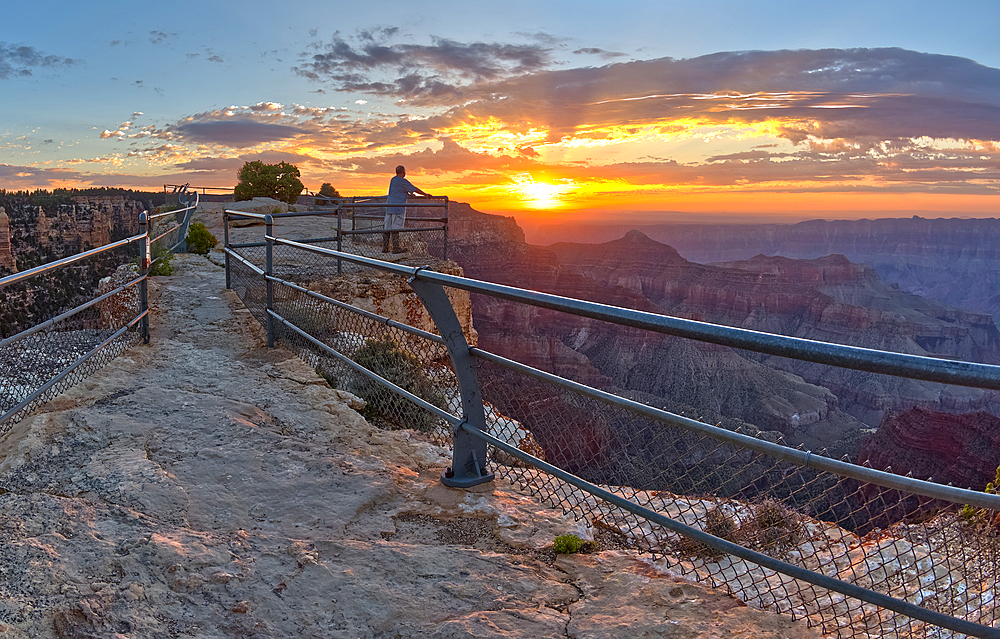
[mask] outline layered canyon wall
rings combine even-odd
[[[991,315],[1000,321],[1000,219],[914,218],[891,218],[835,221],[815,220],[791,224],[698,224],[678,223],[638,226],[647,236],[676,248],[684,258],[700,263],[708,263],[748,259],[758,255],[811,259],[831,254],[842,254],[853,262],[871,265],[885,282],[898,284],[901,289],[944,304]],[[547,235],[576,233],[575,237],[588,237],[587,241],[604,241],[620,236],[631,227],[607,225],[570,230],[564,227],[552,228]]]
[[[16,265],[11,248],[10,240],[9,218],[4,207],[0,207],[0,267],[7,270],[12,271],[16,271]]]

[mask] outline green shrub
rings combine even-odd
[[[559,554],[570,554],[578,552],[584,547],[585,542],[575,534],[567,534],[558,536],[554,539],[553,546],[554,551]]]
[[[971,526],[978,528],[985,528],[1000,523],[1000,517],[993,511],[977,508],[970,505],[966,505],[961,509],[960,513],[964,520]],[[1000,489],[1000,465],[996,470],[994,481],[987,484],[983,492],[996,495]]]
[[[207,228],[203,222],[193,222],[190,226],[186,239],[187,249],[191,252],[202,255],[207,255],[209,251],[218,244],[218,240]]]
[[[170,250],[163,246],[158,241],[151,246],[151,255],[153,263],[148,275],[155,276],[168,276],[172,274],[174,266],[171,263],[175,256]]]
[[[442,391],[425,375],[423,364],[418,358],[403,350],[390,340],[369,340],[352,356],[355,362],[401,388],[442,409],[447,409],[447,403]],[[437,418],[429,412],[378,383],[365,377],[356,384],[353,392],[368,402],[366,417],[377,416],[395,428],[411,428],[424,431],[433,431]]]

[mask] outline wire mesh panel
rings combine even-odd
[[[352,207],[345,203],[344,228],[345,232],[344,251],[375,258],[383,258],[390,255],[445,257],[446,227],[442,219],[447,217],[446,207],[410,206],[406,207],[404,226],[401,230],[386,230],[386,207]]]
[[[346,307],[310,294],[296,287],[276,283],[274,290],[274,311],[279,316],[342,356],[337,356],[280,323],[276,329],[276,338],[293,349],[334,387],[346,390],[364,399],[367,404],[364,414],[373,424],[389,429],[409,428],[427,433],[443,443],[450,440],[451,428],[439,417],[359,371],[352,363],[367,370],[440,409],[457,415],[460,404],[456,379],[445,346]]]
[[[0,349],[0,415],[6,416],[0,423],[0,433],[5,432],[32,411],[97,371],[123,352],[142,340],[137,329],[133,328],[114,338],[114,329],[78,329],[78,322],[58,322],[46,330],[37,332]],[[54,380],[54,384],[14,412],[10,412],[36,391]],[[104,346],[71,371],[57,379],[70,366],[106,342]]]
[[[800,466],[677,427],[484,361],[480,370],[480,382],[488,410],[490,435],[667,517],[783,561],[943,613],[987,625],[996,623],[997,572],[997,536],[995,527],[975,524],[996,518],[994,511],[962,515],[957,505],[936,502]],[[754,607],[788,613],[844,637],[889,636],[945,636],[939,628],[791,578],[705,546],[605,502],[494,449],[492,470],[548,501],[587,520],[599,534],[611,534],[635,548],[656,554],[671,568],[728,590]]]
[[[267,318],[266,311],[266,283],[261,269],[254,270],[254,262],[249,260],[245,261],[233,256],[229,261],[229,276],[230,288],[234,291],[254,317],[262,326],[266,325]],[[252,258],[255,251],[251,249],[241,249],[240,256],[248,255]]]
[[[650,552],[667,567],[728,590],[754,607],[788,613],[844,637],[887,636],[957,636],[953,633],[889,609],[898,605],[876,598],[888,609],[809,583],[809,573],[915,605],[926,610],[985,625],[996,624],[998,512],[969,508],[850,479],[855,476],[878,481],[865,473],[841,471],[834,462],[819,463],[820,456],[791,455],[768,439],[768,444],[633,404],[511,364],[499,365],[478,349],[483,360],[479,373],[489,435],[653,512],[651,520],[599,499],[499,449],[490,449],[489,468],[547,501],[588,520],[602,544]],[[351,278],[327,278],[337,258],[278,243],[271,256],[275,275],[290,281],[274,281],[273,304],[277,334],[334,384],[367,399],[369,420],[389,428],[408,427],[449,437],[451,429],[435,409],[459,415],[458,386],[444,347],[371,312],[399,297],[394,316],[418,316],[419,301],[358,264]],[[266,288],[258,267],[234,266],[234,287],[255,304],[266,302]],[[652,521],[661,516],[743,547],[736,557]],[[589,331],[558,325],[578,342],[585,343]],[[263,264],[263,247],[246,247],[252,263]],[[432,282],[445,275],[414,271],[409,274]],[[506,310],[488,319],[487,326],[502,325]],[[321,288],[323,294],[296,286],[293,280]],[[400,272],[400,265],[384,264],[386,270]],[[752,430],[761,440],[772,435]],[[268,315],[253,311],[264,322]]]
[[[140,340],[141,336],[135,321],[140,311],[138,287],[139,271],[135,264],[120,265],[111,275],[95,283],[92,278],[107,271],[124,256],[121,247],[87,258],[94,261],[85,269],[80,263],[59,267],[22,281],[3,291],[6,302],[29,299],[36,310],[31,316],[30,326],[0,341],[0,432],[5,432],[33,410],[84,379]],[[59,308],[60,300],[70,303],[68,308]]]

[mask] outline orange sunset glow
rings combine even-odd
[[[895,48],[874,48],[722,51],[688,58],[661,57],[641,59],[593,47],[569,52],[547,39],[517,44],[431,39],[430,44],[414,43],[392,28],[350,36],[336,32],[329,42],[314,40],[281,80],[290,99],[260,99],[197,109],[198,99],[171,116],[150,117],[144,107],[126,110],[102,126],[94,126],[86,141],[60,143],[39,133],[0,138],[11,160],[0,164],[0,189],[104,186],[160,190],[163,184],[232,187],[244,161],[294,163],[311,192],[327,181],[345,195],[382,195],[397,164],[406,165],[408,178],[424,190],[490,212],[513,214],[526,219],[586,219],[616,213],[620,217],[654,216],[657,212],[750,219],[795,219],[915,214],[986,217],[1000,213],[1000,70],[967,58]],[[40,56],[38,65],[62,65],[68,74],[76,64]],[[588,64],[566,62],[562,56],[599,55]]]

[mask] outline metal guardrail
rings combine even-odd
[[[264,216],[266,257],[262,270],[227,243],[227,284],[232,267],[234,287],[268,331],[269,344],[286,339],[322,371],[354,370],[370,382],[359,383],[337,371],[329,374],[366,397],[393,424],[411,425],[415,415],[379,394],[393,395],[444,425],[430,428],[453,443],[452,466],[441,473],[444,484],[461,487],[492,480],[495,472],[517,484],[652,553],[671,558],[671,566],[730,590],[758,607],[788,612],[844,636],[865,636],[873,623],[882,637],[888,627],[915,633],[914,620],[973,636],[1000,637],[996,615],[998,542],[994,531],[969,531],[958,515],[944,508],[938,519],[892,526],[892,537],[880,527],[862,536],[836,526],[837,521],[871,519],[916,497],[918,511],[931,503],[966,505],[1000,513],[1000,496],[883,472],[713,426],[569,380],[469,346],[444,288],[461,290],[658,333],[871,372],[992,389],[1000,388],[1000,368],[798,339],[651,314],[453,276],[276,237],[270,216]],[[272,254],[281,247],[404,277],[436,325],[440,337],[430,336],[306,289],[277,275]],[[623,467],[639,456],[635,467],[598,473],[604,481],[591,481],[546,458],[568,460],[583,449],[570,440],[586,437],[598,417],[614,427],[610,442],[624,433],[636,435],[612,452]],[[389,379],[414,361],[422,362],[443,386],[456,389],[445,398],[419,382],[420,373]],[[789,523],[786,537],[768,538],[760,520],[767,509]],[[720,461],[752,468],[755,476],[717,471]],[[885,576],[890,563],[911,566],[912,575]],[[774,499],[810,511],[808,517],[783,505],[775,511]],[[751,505],[738,500],[746,493],[767,498]],[[442,344],[451,366],[442,372]],[[904,619],[884,618],[882,610],[899,613]],[[550,422],[559,422],[561,431],[552,437]],[[918,583],[914,592],[906,580]]]
[[[149,318],[147,286],[149,272],[156,260],[152,258],[152,245],[167,238],[170,252],[183,248],[186,229],[199,200],[194,193],[187,207],[151,216],[144,211],[139,218],[140,234],[1,278],[0,289],[28,281],[34,278],[134,244],[139,244],[138,259],[139,267],[115,288],[0,341],[0,432],[4,432],[35,408],[84,379],[140,340],[149,342]],[[175,216],[174,224],[161,224],[167,216]]]
[[[414,258],[425,256],[447,259],[448,245],[448,198],[424,198],[404,204],[384,204],[385,196],[377,198],[345,198],[334,200],[313,196],[318,201],[332,202],[331,206],[304,212],[279,212],[267,214],[243,211],[233,208],[224,210],[224,245],[240,249],[264,248],[266,242],[232,242],[233,220],[244,219],[263,221],[268,214],[272,220],[283,220],[289,218],[335,218],[335,227],[328,229],[332,235],[299,240],[309,244],[331,244],[338,251],[371,256],[387,253],[390,241],[400,244],[405,257]],[[406,216],[407,228],[387,230],[383,228],[385,216],[356,215],[356,209],[387,209],[386,208],[429,209],[443,209],[444,217]],[[333,262],[339,275],[344,274],[344,262],[338,259]],[[313,273],[319,264],[312,264]],[[383,250],[379,250],[379,239]]]

